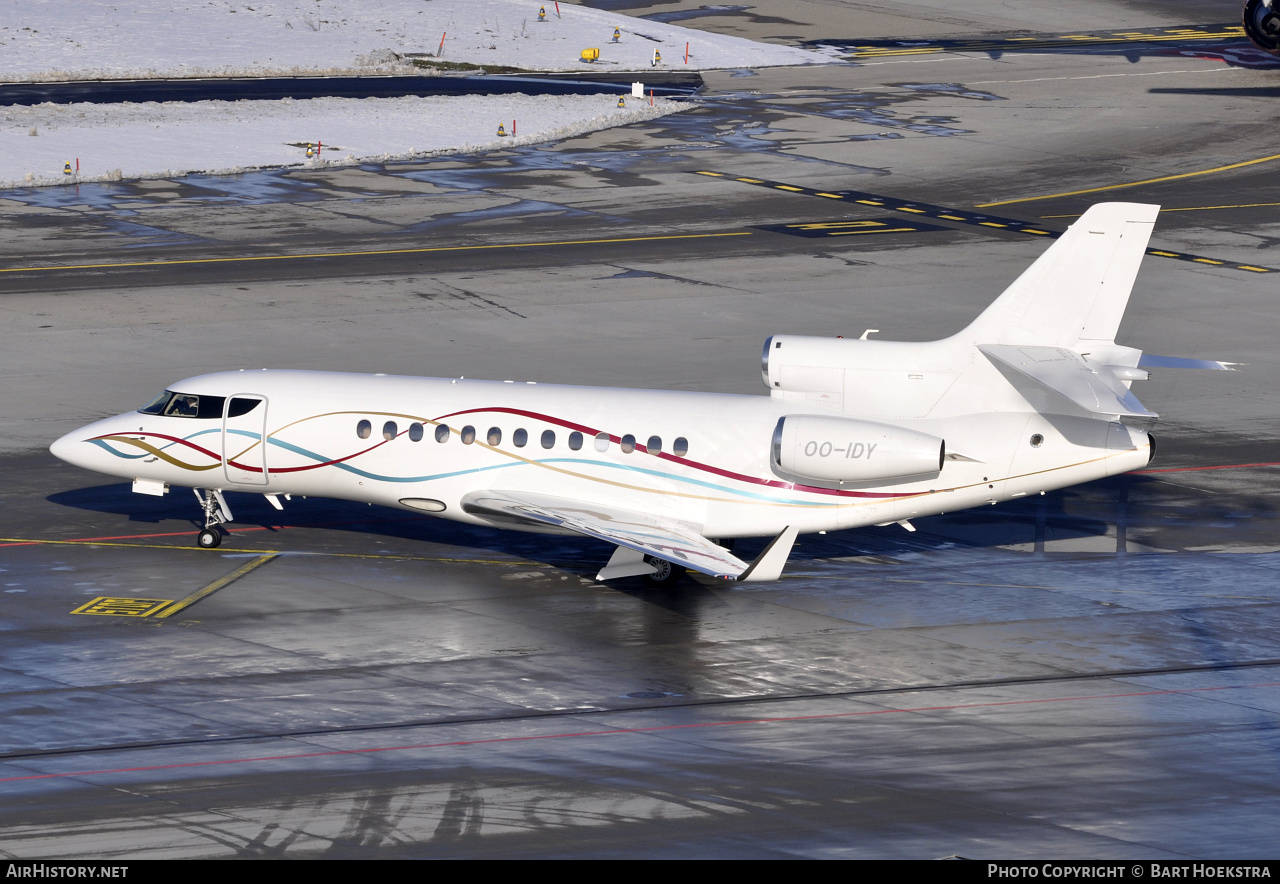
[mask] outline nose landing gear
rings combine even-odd
[[[222,532],[215,527],[211,528],[204,528],[198,533],[197,542],[201,548],[215,548],[220,545],[222,538]]]
[[[221,491],[216,489],[211,490],[193,489],[203,511],[204,527],[197,535],[197,543],[202,548],[210,549],[218,547],[222,541],[223,534],[219,526],[232,520],[232,514]]]

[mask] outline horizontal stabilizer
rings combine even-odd
[[[1083,410],[1095,414],[1153,418],[1158,416],[1144,407],[1109,367],[1065,348],[1009,345],[979,345],[978,349],[1000,367],[1009,370],[1066,399]]]
[[[1180,368],[1234,371],[1238,363],[1175,357],[1168,357],[1149,354],[1143,354],[1139,360],[1138,367],[1143,368]]]

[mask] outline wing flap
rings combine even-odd
[[[672,562],[711,576],[735,579],[747,572],[749,565],[700,534],[697,529],[677,521],[609,506],[520,491],[491,490],[468,493],[462,500],[463,511],[480,516],[491,515],[565,529]]]

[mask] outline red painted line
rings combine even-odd
[[[319,523],[308,523],[237,527],[233,529],[224,526],[224,530],[231,535],[262,531],[274,531],[303,528],[316,528],[346,525],[376,524],[409,521],[425,521],[434,517],[422,515],[391,518],[342,520]],[[59,542],[91,544],[95,542],[142,539],[149,539],[180,536],[190,536],[191,532],[187,531],[85,538],[74,538]],[[21,542],[0,543],[0,548],[30,545],[40,545],[46,541],[33,540]]]
[[[1280,462],[1237,464],[1211,466],[1153,469],[1130,471],[1134,474],[1173,473],[1178,472],[1237,469],[1246,469],[1264,467],[1280,466]]]
[[[0,778],[0,783],[37,780],[227,765],[381,753],[562,739],[643,734],[678,730],[852,718],[891,714],[918,713],[1141,697],[1173,695],[1280,686],[1280,681],[1242,685],[1225,685],[1173,690],[1164,690],[976,703],[793,716],[743,719],[670,725],[470,740],[270,756],[176,763],[170,764],[43,774]]]

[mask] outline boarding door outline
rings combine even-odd
[[[227,481],[232,484],[265,486],[270,482],[267,466],[267,423],[268,401],[264,395],[252,393],[238,393],[225,398],[222,418],[221,447],[223,472]],[[239,416],[230,416],[232,405],[238,400],[258,400],[262,404]]]

